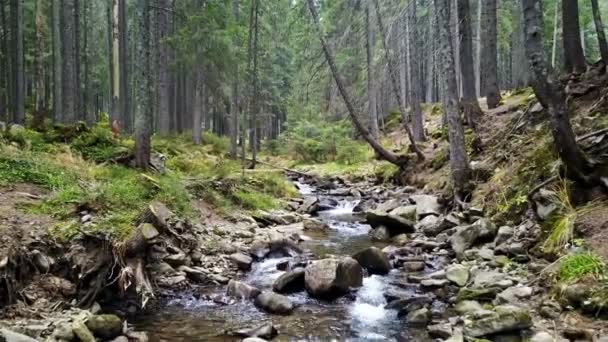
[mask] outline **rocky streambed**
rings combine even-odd
[[[231,261],[243,271],[225,286],[213,287],[201,292],[183,294],[168,300],[162,308],[138,317],[135,327],[149,332],[152,340],[180,341],[273,340],[425,341],[446,340],[454,342],[477,338],[505,341],[568,341],[568,337],[598,339],[605,332],[571,326],[555,329],[564,305],[552,300],[536,275],[548,266],[548,262],[534,259],[529,253],[540,233],[539,226],[528,220],[516,227],[498,227],[483,216],[483,211],[475,208],[462,212],[448,213],[438,197],[421,193],[410,187],[392,190],[365,184],[345,186],[337,182],[311,185],[301,179],[297,184],[304,197],[289,204],[292,211],[262,214],[255,219],[273,237],[266,241],[253,241],[247,249],[231,255]]]
[[[538,224],[527,220],[516,226],[496,226],[478,207],[451,213],[440,197],[410,187],[388,188],[367,183],[347,184],[338,180],[320,182],[306,177],[294,181],[303,196],[290,200],[285,210],[236,218],[234,222],[220,225],[194,225],[176,218],[161,204],[153,204],[141,218],[137,233],[131,240],[108,251],[100,238],[86,236],[81,242],[71,245],[67,254],[61,254],[62,249],[35,245],[39,249],[32,259],[32,281],[19,292],[39,311],[28,310],[42,317],[3,324],[13,330],[0,330],[5,339],[15,331],[43,340],[58,341],[82,340],[87,332],[89,340],[140,341],[303,341],[347,340],[352,341],[427,341],[444,340],[455,342],[476,339],[499,341],[601,341],[608,332],[602,324],[579,315],[573,309],[589,307],[589,293],[579,285],[566,286],[559,297],[549,290],[544,278],[552,264],[533,253],[541,232]],[[66,264],[79,273],[66,273]],[[89,307],[89,311],[77,310],[76,306]]]

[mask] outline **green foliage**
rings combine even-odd
[[[249,191],[245,191],[239,190],[234,193],[237,203],[242,207],[246,209],[253,210],[267,210],[275,208],[277,205],[274,199],[269,195],[257,192]]]
[[[206,131],[202,133],[202,140],[203,144],[211,146],[211,152],[218,154],[226,153],[230,145],[229,137],[224,136],[220,136],[222,137],[216,135],[211,132]]]
[[[376,179],[380,180],[383,183],[389,183],[395,176],[399,170],[398,167],[393,164],[387,162],[383,162],[375,168],[375,173]]]
[[[55,189],[68,186],[76,181],[76,177],[68,171],[46,162],[42,161],[37,161],[27,158],[27,155],[21,156],[8,156],[0,155],[0,186],[4,186],[19,183],[29,183],[38,185],[50,189]]]
[[[586,277],[600,278],[604,275],[606,270],[604,262],[602,261],[600,257],[592,252],[579,252],[581,253],[571,254],[564,257],[560,263],[558,274],[558,280],[565,282],[575,282]]]
[[[84,158],[100,163],[109,161],[115,158],[126,155],[130,152],[130,148],[119,143],[112,135],[110,129],[100,126],[93,126],[91,130],[80,135],[72,142],[71,147],[82,154]]]

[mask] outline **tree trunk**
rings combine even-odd
[[[11,86],[9,74],[10,70],[10,62],[8,44],[8,24],[6,20],[5,7],[6,0],[0,0],[0,27],[2,30],[2,35],[0,43],[2,44],[0,48],[2,59],[0,59],[0,76],[1,80],[0,87],[0,120],[8,123],[10,103],[10,98],[8,90]]]
[[[412,130],[413,136],[416,141],[424,141],[426,140],[424,132],[424,119],[421,107],[421,92],[419,62],[421,55],[417,46],[419,32],[417,22],[417,10],[416,1],[413,1],[410,6],[410,17],[408,21],[409,41],[409,45],[412,45],[416,48],[410,48],[410,67],[411,83],[410,87],[411,93],[411,106],[413,114],[412,119]]]
[[[77,115],[77,119],[84,121],[85,118],[83,114],[82,107],[82,103],[81,76],[81,40],[80,17],[80,0],[74,0],[74,79],[75,99],[74,98],[75,105],[75,111]]]
[[[194,90],[193,119],[192,139],[194,144],[198,145],[202,144],[202,139],[201,135],[202,127],[202,121],[203,99],[205,95],[203,77],[200,68],[196,73],[195,86]]]
[[[36,15],[35,19],[36,29],[36,98],[33,122],[33,127],[40,128],[44,121],[45,106],[44,99],[45,92],[44,71],[44,25],[43,0],[36,0]]]
[[[355,111],[350,95],[345,88],[344,81],[337,68],[333,54],[328,45],[321,30],[318,14],[315,5],[315,0],[307,0],[309,10],[313,19],[316,30],[326,58],[339,91],[344,101],[351,119],[357,130],[361,135],[370,145],[379,156],[388,161],[400,167],[404,166],[406,162],[405,158],[398,156],[387,150],[378,143],[360,121],[359,116]]]
[[[76,95],[75,86],[75,61],[74,42],[75,38],[74,33],[74,0],[64,0],[62,11],[62,36],[61,40],[62,44],[62,84],[63,82],[62,94],[63,108],[62,123],[67,124],[73,124],[77,120],[75,104]]]
[[[554,15],[553,28],[553,34],[552,51],[551,64],[552,68],[555,68],[556,66],[557,49],[558,33],[559,15],[560,1],[555,1]],[[523,24],[523,19],[522,21],[522,26]],[[524,35],[525,37],[525,32]]]
[[[408,136],[411,146],[410,144],[411,149],[415,152],[420,160],[424,160],[424,155],[417,145],[413,134],[408,124],[407,109],[406,111],[404,100],[401,95],[397,78],[393,59],[390,55],[386,40],[386,36],[378,2],[377,0],[373,0],[376,11],[377,20],[385,54],[388,64],[390,78],[394,95],[398,102],[404,127]]]
[[[459,21],[459,31],[460,39],[459,52],[461,63],[461,73],[463,88],[463,100],[470,103],[478,105],[478,100],[476,95],[475,74],[473,56],[472,29],[471,20],[471,14],[469,0],[458,0],[458,7],[457,9]]]
[[[366,51],[367,73],[367,86],[368,108],[368,120],[369,124],[368,126],[374,139],[379,139],[379,134],[378,120],[375,89],[375,82],[373,68],[373,52],[374,40],[373,27],[371,24],[371,20],[370,15],[372,4],[370,0],[368,0],[365,11],[366,25]]]
[[[119,119],[121,128],[125,133],[129,134],[133,132],[132,124],[131,93],[131,89],[129,86],[130,75],[128,49],[128,34],[126,6],[126,0],[118,0],[118,12],[119,40],[118,44],[119,54],[119,61],[118,65],[119,77],[119,101],[118,105],[119,113]]]
[[[25,121],[25,96],[24,63],[23,30],[23,5],[22,0],[13,0],[13,4],[12,8],[13,12],[13,30],[13,36],[14,72],[15,85],[14,83],[13,120],[14,123],[23,125]]]
[[[571,126],[568,114],[565,94],[562,86],[551,68],[546,64],[542,34],[543,21],[540,0],[521,0],[524,13],[524,21],[526,37],[525,44],[526,52],[534,77],[532,84],[535,93],[538,99],[547,110],[551,118],[552,132],[555,146],[566,170],[566,174],[569,179],[586,183],[590,181],[589,176],[592,170],[591,164],[576,142],[576,138]]]
[[[565,57],[565,71],[569,73],[583,73],[586,69],[586,65],[585,58],[582,46],[580,34],[579,17],[578,0],[562,0],[562,11],[563,33],[563,45]]]
[[[232,89],[232,101],[230,122],[231,120],[230,129],[230,139],[231,143],[230,148],[230,159],[237,159],[237,154],[238,144],[237,140],[240,111],[239,90],[239,66],[237,61],[234,67],[234,71]],[[232,0],[232,6],[233,14],[235,22],[238,24],[240,20],[239,0]],[[237,35],[234,35],[233,42],[236,49],[241,45]]]
[[[511,62],[512,78],[512,86],[519,88],[527,87],[529,84],[529,67],[525,55],[524,40],[523,17],[520,3],[515,3],[514,8],[513,15],[516,19],[514,25],[516,26],[512,36],[512,58]]]
[[[445,86],[445,98],[444,105],[448,123],[448,131],[450,146],[449,150],[450,154],[450,161],[451,173],[455,195],[457,200],[461,200],[466,195],[470,174],[467,155],[465,147],[464,132],[460,118],[454,57],[449,26],[449,4],[448,0],[434,0],[435,9],[438,18],[440,35],[441,53]]]
[[[118,121],[122,127],[120,112],[122,109],[120,106],[121,86],[120,63],[121,63],[120,56],[120,49],[119,44],[121,31],[120,24],[120,8],[119,4],[120,0],[113,0],[112,4],[111,37],[111,57],[110,61],[111,89],[111,101],[110,122]]]
[[[136,166],[144,170],[149,168],[151,150],[150,141],[151,112],[150,73],[150,27],[149,0],[138,0],[137,12],[138,34],[136,55],[137,59],[136,67],[138,79],[137,86],[137,99],[135,117],[135,156]]]
[[[82,98],[82,108],[87,125],[92,125],[96,122],[95,113],[91,110],[90,101],[90,90],[91,90],[89,82],[90,78],[89,71],[90,73],[89,44],[89,14],[91,6],[91,0],[83,0],[84,5],[83,6],[83,53],[84,75]]]
[[[498,87],[497,44],[497,0],[485,0],[482,5],[483,17],[483,21],[481,41],[481,88],[486,97],[488,108],[496,108],[500,103],[500,92]]]
[[[605,30],[603,24],[600,11],[597,0],[591,0],[594,21],[597,33],[598,41],[602,60],[608,65],[608,44],[606,40]]]
[[[63,82],[62,68],[63,62],[62,54],[61,29],[61,0],[53,0],[52,7],[53,55],[53,105],[54,121],[63,122],[63,98],[62,100]]]
[[[258,92],[257,67],[258,69],[257,60],[258,28],[258,11],[259,13],[258,5],[259,7],[258,0],[252,0],[252,7],[250,15],[250,60],[252,64],[250,71],[252,80],[252,92],[250,100],[250,148],[252,156],[252,164],[251,168],[255,168],[256,164],[258,125],[257,119],[258,109],[258,104],[257,100]]]
[[[159,82],[159,106],[158,110],[159,122],[159,130],[162,135],[166,135],[170,133],[170,120],[169,101],[170,95],[169,91],[168,48],[167,44],[161,41],[159,43],[159,74],[158,78]],[[161,8],[158,19],[159,36],[161,40],[165,39],[169,33],[169,15],[168,17],[169,0],[161,0],[157,3]]]

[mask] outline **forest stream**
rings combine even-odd
[[[407,329],[405,322],[397,319],[397,310],[386,309],[386,292],[400,292],[405,296],[413,294],[413,288],[404,288],[406,273],[401,269],[394,269],[387,276],[373,275],[365,277],[362,286],[350,295],[331,301],[313,299],[304,291],[287,295],[297,307],[293,314],[288,316],[269,315],[257,309],[251,301],[244,300],[228,305],[219,304],[217,299],[198,299],[190,294],[183,294],[167,301],[162,309],[139,317],[135,324],[138,329],[149,331],[152,341],[213,341],[242,340],[230,337],[232,332],[242,329],[259,327],[271,322],[280,332],[277,340],[326,340],[330,338],[356,340],[401,340],[405,337],[403,331],[412,338],[419,332],[414,328]],[[369,236],[370,226],[361,222],[365,218],[352,211],[360,200],[322,194],[315,188],[307,184],[295,182],[303,197],[318,196],[338,203],[336,208],[319,212],[317,216],[331,228],[323,232],[312,232],[301,245],[319,258],[326,256],[347,256],[371,246],[382,248],[387,244],[371,241]],[[295,258],[278,256],[256,263],[243,281],[262,290],[272,290],[272,284],[284,271],[277,270],[277,265],[291,261]],[[225,286],[211,289],[211,296],[204,297],[225,296]],[[434,269],[426,268],[429,273]]]

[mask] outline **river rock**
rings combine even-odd
[[[416,230],[419,231],[423,232],[425,235],[430,236],[434,236],[436,235],[440,232],[437,228],[439,224],[440,220],[437,216],[433,215],[428,215],[421,219],[415,226]]]
[[[400,201],[396,199],[391,199],[380,204],[376,207],[376,211],[383,213],[387,213],[400,206]]]
[[[369,231],[370,238],[372,241],[383,242],[387,242],[391,240],[391,236],[389,230],[384,226],[380,226],[373,229]]]
[[[539,313],[542,317],[550,319],[555,319],[559,317],[561,315],[562,309],[561,305],[557,302],[552,300],[546,300],[541,303],[541,307],[540,308]]]
[[[101,337],[105,339],[111,339],[116,337],[122,334],[123,328],[123,322],[118,316],[110,314],[103,314],[101,315],[93,315],[89,317],[85,323],[87,327],[95,336]]]
[[[278,332],[271,322],[260,326],[248,329],[242,329],[235,332],[234,335],[242,337],[254,337],[271,340],[278,335]]]
[[[506,303],[513,304],[525,300],[531,297],[533,293],[533,288],[526,286],[515,286],[506,289],[497,295],[495,302],[495,304],[508,304]]]
[[[96,342],[96,340],[93,334],[83,322],[79,320],[77,320],[72,323],[72,329],[75,335],[78,337],[79,341],[84,342]]]
[[[251,245],[249,248],[249,253],[253,256],[258,260],[264,259],[270,252],[270,246],[268,242],[267,241],[255,240]]]
[[[377,211],[367,211],[366,214],[366,220],[368,224],[375,228],[382,226],[386,227],[392,236],[404,233],[415,233],[414,223],[411,221],[403,218],[399,216],[389,214]]]
[[[410,198],[415,202],[417,209],[417,215],[419,219],[421,219],[429,215],[433,215],[438,216],[441,214],[441,207],[436,196],[430,195],[414,195]]]
[[[327,224],[320,220],[312,218],[308,218],[310,219],[305,219],[303,222],[303,226],[304,230],[311,230],[324,231],[330,228]]]
[[[446,278],[455,284],[461,287],[466,285],[469,278],[469,268],[463,265],[455,264],[448,267],[446,271]]]
[[[402,266],[405,271],[410,272],[419,272],[423,271],[426,267],[425,263],[421,261],[412,261],[408,262],[404,262]]]
[[[294,308],[293,304],[288,297],[272,292],[266,291],[257,296],[254,301],[254,305],[259,308],[267,312],[274,314],[279,314],[284,315],[291,314]]]
[[[415,221],[417,218],[417,209],[416,205],[409,205],[405,206],[401,206],[397,207],[389,212],[389,214],[393,215],[398,216],[411,221]]]
[[[273,290],[278,293],[289,293],[298,292],[304,290],[305,286],[305,271],[303,268],[299,268],[292,271],[284,273],[278,278],[277,278],[273,284]]]
[[[431,317],[431,313],[429,309],[425,308],[420,308],[420,309],[413,311],[409,313],[408,314],[406,318],[407,323],[413,325],[424,325],[428,323],[430,321]]]
[[[484,288],[497,287],[505,289],[513,285],[513,281],[508,278],[506,274],[496,271],[490,270],[492,271],[479,271],[475,272],[474,276],[473,287],[481,289]]]
[[[251,264],[252,266],[253,261],[252,257],[243,253],[235,253],[231,255],[230,256],[230,260],[241,270],[247,271],[251,269]]]
[[[398,246],[402,246],[408,243],[409,241],[409,237],[405,234],[400,234],[393,237],[392,240],[393,243]]]
[[[357,262],[371,274],[378,274],[383,275],[388,273],[391,269],[391,265],[389,260],[386,254],[385,254],[379,249],[375,247],[370,247],[365,249],[354,254],[353,257]]]
[[[227,296],[233,297],[241,299],[251,299],[257,297],[261,292],[260,290],[254,287],[239,281],[233,280],[229,280],[227,287]]]
[[[480,337],[498,333],[501,333],[520,330],[530,328],[532,325],[532,320],[528,310],[519,307],[508,305],[498,306],[494,309],[494,314],[491,316],[468,321],[465,322],[464,331],[466,335],[474,337]]]
[[[297,211],[299,213],[307,213],[312,215],[313,214],[317,212],[319,208],[319,202],[318,198],[314,197],[307,197]]]
[[[446,339],[452,336],[452,328],[451,324],[447,323],[443,323],[445,324],[439,324],[429,325],[427,326],[427,330],[430,336],[435,338]]]
[[[463,300],[458,303],[455,307],[456,312],[460,314],[461,315],[468,315],[472,313],[483,309],[481,304],[479,302],[472,300]]]
[[[39,341],[28,336],[18,333],[12,331],[7,329],[0,329],[0,340],[4,342],[37,342]]]
[[[344,258],[339,260],[335,259],[324,259],[313,262],[306,267],[305,272],[305,287],[309,294],[314,297],[329,298],[338,296],[348,292],[351,287],[359,287],[362,285],[363,273],[361,266],[357,261],[351,258]]]
[[[513,237],[515,231],[513,227],[507,226],[501,226],[498,230],[495,240],[494,239],[495,246],[499,246],[501,245],[512,237]]]
[[[538,332],[531,337],[529,341],[532,342],[554,342],[556,341],[554,337],[550,333],[543,331],[539,332]]]
[[[452,248],[456,254],[458,259],[462,259],[464,256],[464,252],[475,244],[478,240],[492,238],[496,233],[496,226],[488,220],[481,218],[473,224],[468,226],[461,226],[456,228],[456,232],[451,236],[450,241]]]

